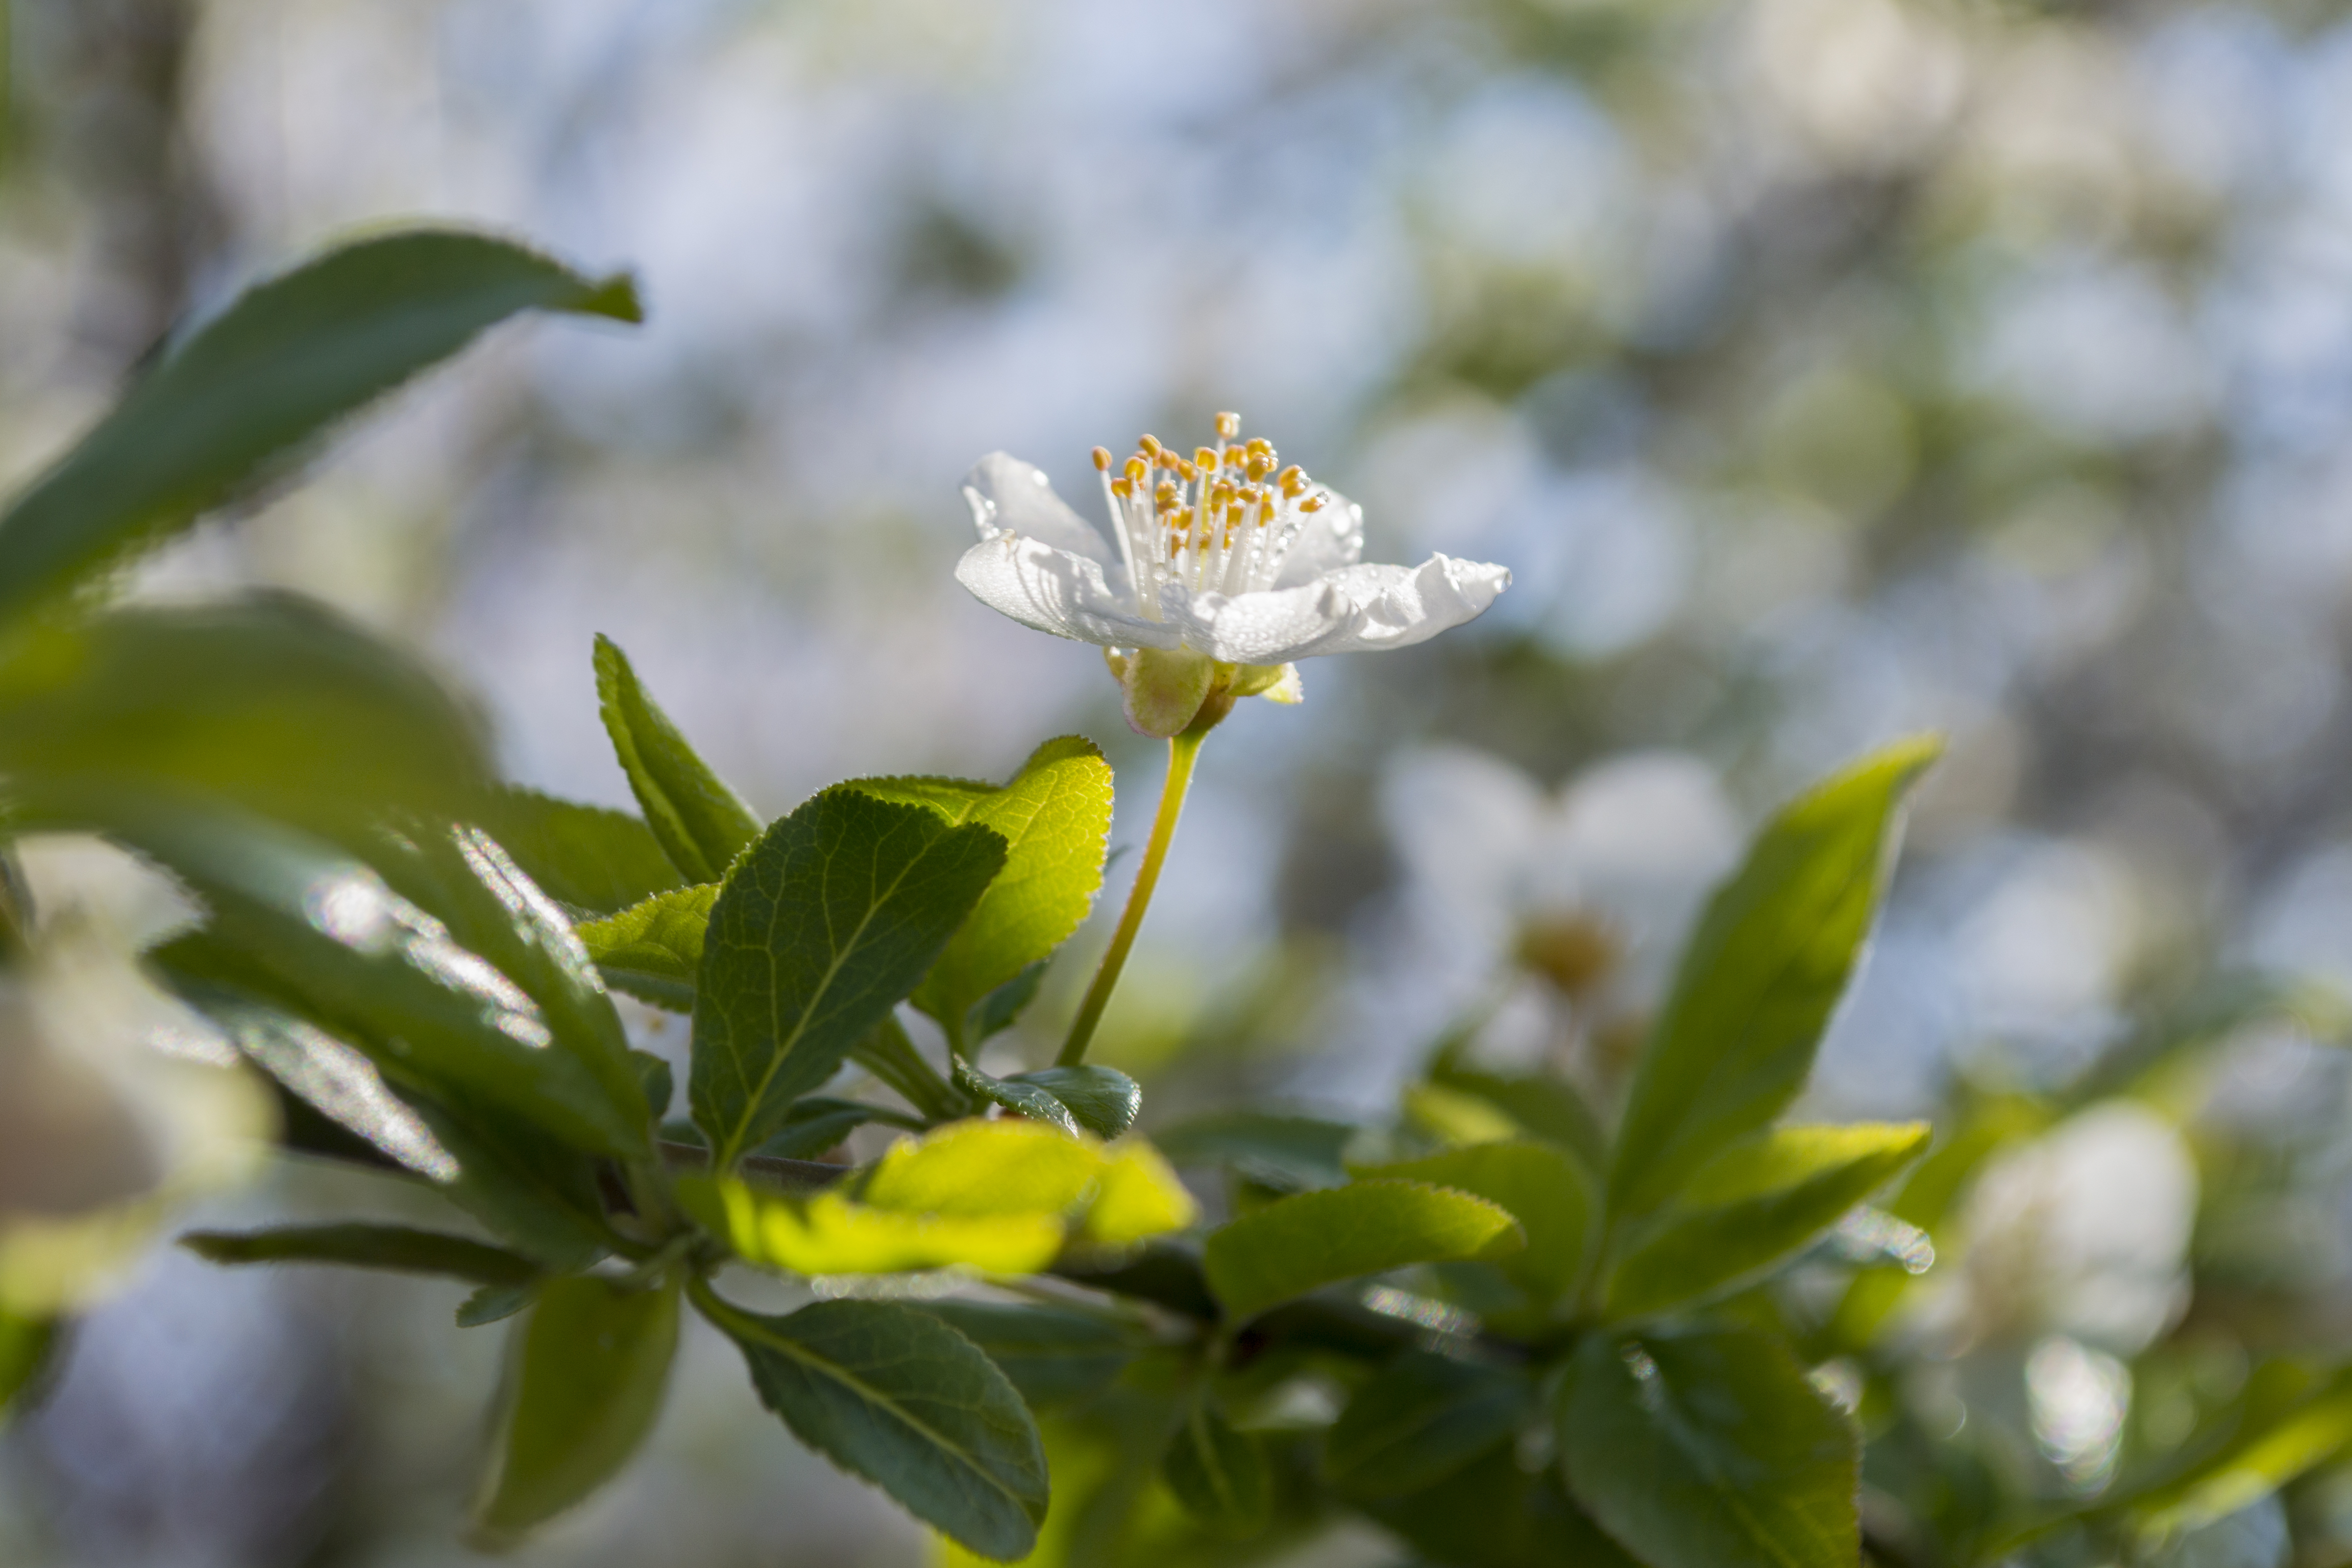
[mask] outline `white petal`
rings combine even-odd
[[[1182,626],[1185,645],[1222,661],[1271,665],[1315,656],[1408,647],[1476,617],[1509,584],[1510,573],[1499,565],[1458,561],[1438,553],[1418,568],[1387,565],[1349,565],[1301,586],[1234,595],[1192,595],[1172,584],[1163,595],[1163,615],[1168,624]]]
[[[1002,531],[969,549],[958,563],[956,577],[982,603],[1024,626],[1069,638],[1110,647],[1175,647],[1181,642],[1179,627],[1140,618],[1107,584],[1100,561],[1055,548],[1039,539]]]
[[[1043,471],[1002,451],[984,456],[968,473],[962,489],[981,540],[988,540],[1005,531],[1043,541],[1053,547],[1108,565],[1114,561],[1104,535],[1055,494]]]
[[[1362,508],[1335,491],[1327,491],[1331,504],[1307,518],[1299,537],[1294,542],[1274,584],[1278,589],[1303,585],[1334,571],[1355,564],[1360,560],[1364,541]]]

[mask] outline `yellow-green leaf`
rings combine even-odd
[[[1244,1320],[1323,1286],[1420,1262],[1502,1258],[1525,1247],[1525,1235],[1512,1215],[1496,1205],[1465,1193],[1415,1181],[1380,1179],[1286,1197],[1242,1216],[1209,1235],[1202,1262],[1209,1287],[1231,1320]]]
[[[1479,1144],[1414,1160],[1366,1169],[1361,1175],[1416,1180],[1472,1194],[1501,1206],[1517,1219],[1527,1237],[1525,1249],[1500,1259],[1497,1266],[1538,1307],[1548,1306],[1576,1282],[1583,1262],[1595,1199],[1581,1169],[1565,1151],[1546,1142],[1517,1141]]]

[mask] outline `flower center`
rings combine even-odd
[[[1110,451],[1098,446],[1093,452],[1131,584],[1142,613],[1157,620],[1160,589],[1170,584],[1230,595],[1272,588],[1293,544],[1313,516],[1333,502],[1296,464],[1281,467],[1273,446],[1261,437],[1241,442],[1238,414],[1216,415],[1217,445],[1199,447],[1189,458],[1146,434],[1135,453],[1116,467]]]

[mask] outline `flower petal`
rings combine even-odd
[[[1184,645],[1223,662],[1278,665],[1307,657],[1408,647],[1476,617],[1510,584],[1510,572],[1500,565],[1461,561],[1438,553],[1417,568],[1379,564],[1345,566],[1305,585],[1236,595],[1198,595],[1171,584],[1162,595],[1166,624],[1182,627]]]
[[[1108,647],[1171,648],[1180,646],[1183,637],[1179,626],[1139,618],[1106,583],[1103,564],[1094,558],[1055,548],[1041,539],[1002,530],[967,551],[957,565],[956,577],[984,605],[1029,627],[1066,637]]]
[[[1043,541],[1051,546],[1110,566],[1114,558],[1102,533],[1059,498],[1041,469],[1000,451],[985,455],[967,474],[962,489],[981,540],[986,541],[1005,531]]]
[[[1355,565],[1360,559],[1364,542],[1362,507],[1337,492],[1326,490],[1330,501],[1322,510],[1308,517],[1299,536],[1293,543],[1273,586],[1278,589],[1303,585],[1340,568]]]

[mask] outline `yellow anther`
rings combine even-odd
[[[1141,458],[1130,457],[1123,467],[1123,472],[1126,479],[1134,483],[1139,483],[1144,480],[1149,471],[1149,467]]]
[[[1283,469],[1277,477],[1277,481],[1285,496],[1295,499],[1305,489],[1305,479],[1302,468],[1296,463]]]
[[[1123,499],[1130,498],[1134,493],[1133,482],[1129,478],[1123,477],[1111,480],[1110,487],[1114,494]]]
[[[1092,449],[1093,463],[1098,471],[1108,472],[1112,460],[1112,455],[1108,448],[1098,446]]]
[[[1221,480],[1211,487],[1209,494],[1209,505],[1213,510],[1223,508],[1232,500],[1235,489],[1228,482]]]
[[[1177,488],[1171,481],[1162,480],[1156,487],[1154,496],[1156,509],[1162,511],[1170,510],[1177,504]]]
[[[1173,466],[1182,480],[1187,483],[1192,483],[1199,479],[1201,471],[1193,463],[1181,458],[1175,459]]]
[[[1196,449],[1193,461],[1203,471],[1214,471],[1219,466],[1219,455],[1213,447],[1202,447]]]
[[[1275,456],[1275,450],[1270,441],[1264,437],[1253,437],[1245,445],[1245,449],[1252,458],[1262,458],[1271,460]]]
[[[1163,449],[1158,439],[1150,434],[1147,433],[1140,437],[1139,446],[1142,452],[1155,458],[1160,456]]]
[[[1220,412],[1215,416],[1215,427],[1221,440],[1231,441],[1238,437],[1241,426],[1241,416],[1233,412]]]
[[[1325,497],[1319,492],[1300,502],[1299,509],[1301,512],[1310,514],[1319,511],[1325,504]]]

